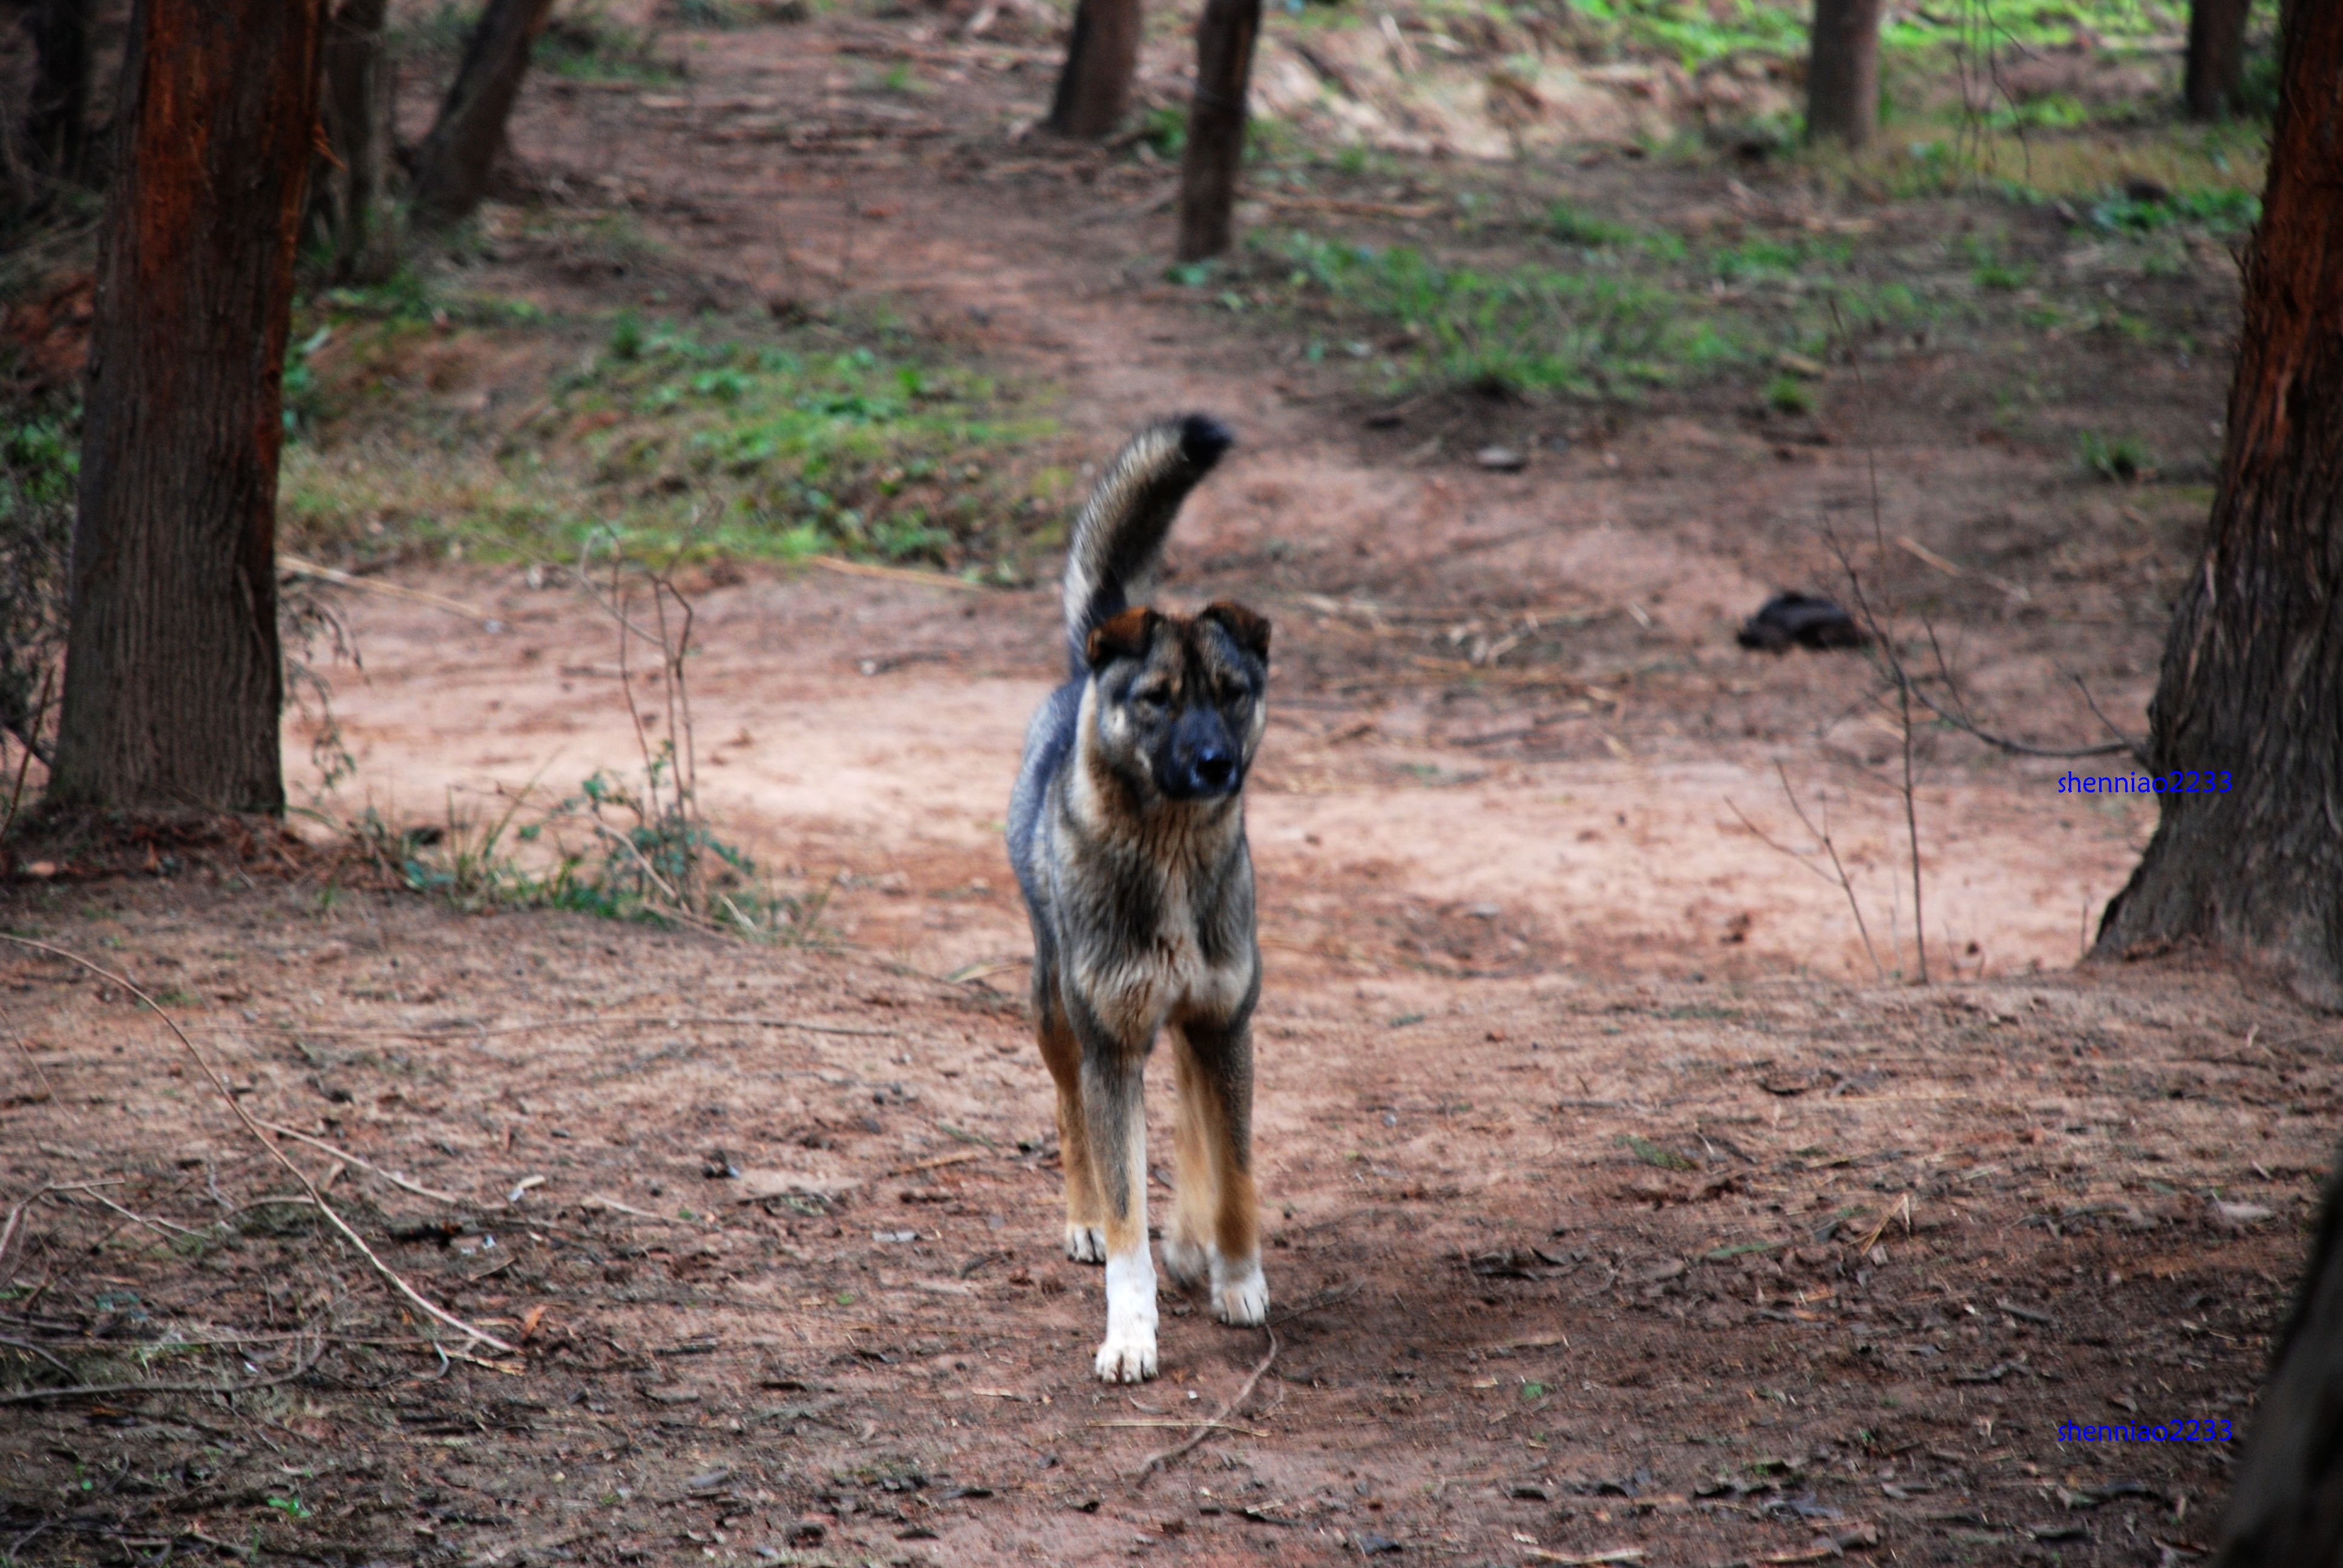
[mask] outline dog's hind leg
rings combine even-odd
[[[1224,1323],[1256,1326],[1266,1320],[1270,1294],[1260,1260],[1258,1194],[1252,1170],[1250,1124],[1252,1091],[1252,1057],[1249,1016],[1223,1026],[1188,1020],[1178,1029],[1181,1096],[1180,1121],[1195,1143],[1197,1181],[1191,1198],[1186,1137],[1182,1141],[1182,1190],[1176,1201],[1175,1223],[1191,1253],[1208,1237],[1211,1291],[1214,1312]],[[1172,1232],[1167,1232],[1166,1269],[1173,1267]]]
[[[1149,1248],[1146,1212],[1145,1125],[1142,1090],[1143,1051],[1125,1051],[1109,1041],[1093,1041],[1083,1054],[1081,1093],[1092,1163],[1105,1214],[1107,1330],[1094,1363],[1099,1376],[1109,1382],[1137,1382],[1155,1376],[1158,1369],[1156,1282]]]
[[[1056,1108],[1066,1207],[1065,1251],[1070,1260],[1099,1264],[1106,1260],[1104,1211],[1091,1151],[1090,1132],[1083,1107],[1081,1046],[1068,1021],[1051,976],[1038,976],[1035,988],[1040,1049],[1056,1086]]]

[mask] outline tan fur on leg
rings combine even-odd
[[[1079,1043],[1060,1012],[1042,1020],[1039,1031],[1041,1050],[1057,1088],[1057,1113],[1066,1211],[1065,1249],[1067,1256],[1077,1262],[1101,1263],[1105,1261],[1104,1207],[1090,1151],[1089,1131],[1083,1107]]]
[[[1174,1121],[1175,1186],[1172,1212],[1166,1226],[1161,1252],[1166,1274],[1181,1287],[1198,1287],[1209,1282],[1220,1204],[1219,1163],[1211,1153],[1211,1108],[1192,1051],[1183,1033],[1173,1028],[1177,1097]]]

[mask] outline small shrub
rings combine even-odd
[[[2078,457],[2087,469],[2108,482],[2132,483],[2152,473],[2155,465],[2147,447],[2136,437],[2125,436],[2111,439],[2095,431],[2085,431],[2077,439]]]
[[[1813,388],[1798,377],[1785,372],[1774,377],[1764,389],[1763,397],[1766,407],[1775,413],[1793,416],[1811,413],[1817,404]]]

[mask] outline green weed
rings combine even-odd
[[[2115,192],[2088,208],[2087,221],[2100,229],[2133,235],[2149,235],[2168,227],[2187,226],[2199,227],[2217,236],[2242,235],[2260,220],[2260,198],[2250,191],[2227,187],[2169,192],[2152,189]]]
[[[2077,437],[2077,456],[2087,470],[2109,482],[2132,483],[2150,474],[2155,467],[2152,453],[2137,437],[2126,436],[2110,438],[2094,431],[2085,431]]]
[[[657,34],[650,28],[633,29],[612,22],[598,6],[588,5],[565,11],[548,24],[533,49],[531,61],[538,69],[572,80],[656,85],[681,81],[685,75],[680,64],[657,53]]]
[[[1187,135],[1187,115],[1183,109],[1172,106],[1158,106],[1144,111],[1138,127],[1139,139],[1166,161],[1177,159],[1183,155]]]
[[[1787,415],[1801,415],[1813,412],[1816,403],[1815,392],[1809,385],[1793,374],[1784,373],[1774,377],[1764,389],[1763,401],[1771,411]]]
[[[1548,210],[1544,222],[1544,233],[1563,244],[1598,248],[1632,242],[1638,237],[1638,230],[1592,216],[1567,200],[1555,202]]]

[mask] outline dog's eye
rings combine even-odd
[[[1166,705],[1169,695],[1164,688],[1150,687],[1132,691],[1130,699],[1132,704],[1150,710],[1159,710]]]

